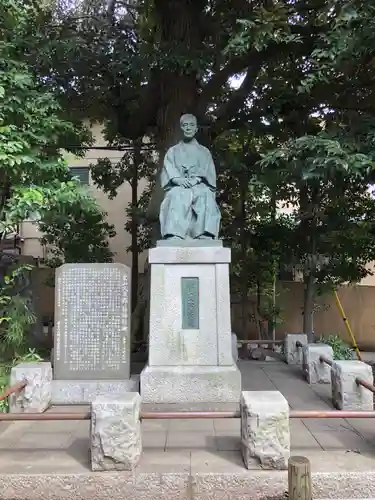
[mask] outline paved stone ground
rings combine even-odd
[[[165,471],[172,472],[192,472],[196,471],[215,472],[244,471],[240,450],[240,419],[221,420],[200,420],[142,421],[142,432],[144,452],[141,467],[142,471],[151,472]],[[34,473],[78,473],[89,471],[89,422],[67,421],[30,422],[0,423],[0,474],[13,473],[21,474]],[[291,423],[292,453],[310,457],[314,471],[375,470],[375,430],[373,419],[292,419]],[[300,368],[288,366],[278,361],[266,362],[247,361],[240,364],[244,390],[279,390],[285,395],[292,409],[307,410],[331,409],[329,384],[310,387],[302,377]],[[49,410],[54,412],[75,411],[81,412],[83,407],[56,407]]]

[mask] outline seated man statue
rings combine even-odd
[[[217,239],[219,230],[220,214],[216,201],[215,193],[216,189],[216,175],[214,163],[210,151],[205,147],[199,144],[195,138],[198,127],[196,117],[186,113],[180,120],[180,124],[183,134],[183,140],[168,150],[165,156],[161,176],[161,186],[166,193],[160,209],[160,216],[161,232],[163,239]]]

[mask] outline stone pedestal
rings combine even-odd
[[[52,404],[57,405],[67,405],[71,404],[78,405],[84,405],[89,404],[98,396],[102,394],[108,394],[114,397],[127,392],[139,392],[139,375],[133,375],[130,379],[120,380],[61,380],[52,380]]]
[[[220,241],[198,241],[174,242],[159,242],[156,248],[149,250],[149,263],[151,270],[150,317],[149,340],[149,364],[141,373],[141,395],[143,403],[195,403],[206,402],[239,403],[241,390],[241,375],[233,359],[232,350],[230,308],[229,275],[230,249],[223,248]]]

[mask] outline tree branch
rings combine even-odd
[[[225,66],[217,73],[212,76],[212,77],[203,88],[202,92],[200,94],[198,104],[198,109],[201,110],[206,107],[209,102],[213,96],[217,95],[218,91],[226,84],[230,77],[245,70],[251,58],[252,51],[249,51],[248,53],[240,57],[235,58],[231,61]]]

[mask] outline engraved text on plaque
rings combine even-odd
[[[195,277],[182,277],[181,280],[182,313],[182,329],[199,329],[199,278]]]
[[[130,371],[130,269],[123,264],[65,264],[56,271],[55,328],[54,341],[54,379],[95,380],[122,379],[130,378]]]

